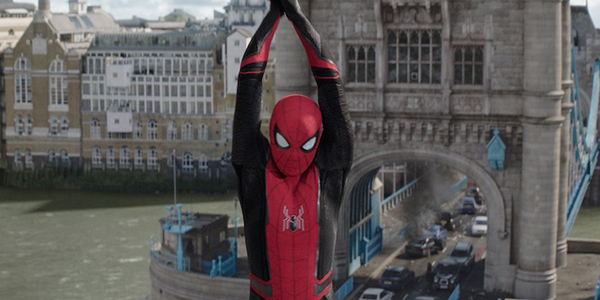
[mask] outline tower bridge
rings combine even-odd
[[[363,0],[329,1],[300,0],[303,10],[323,37],[334,56],[345,80],[345,92],[355,131],[355,160],[347,185],[345,203],[349,203],[355,188],[383,165],[396,162],[413,161],[431,162],[447,166],[475,179],[486,196],[489,218],[488,250],[485,265],[485,290],[509,292],[520,299],[556,299],[557,269],[566,265],[567,235],[589,183],[597,158],[596,120],[598,96],[598,61],[594,74],[594,89],[591,93],[590,116],[582,117],[572,45],[570,1],[556,0],[461,1],[439,0]],[[276,39],[277,46],[284,50],[276,53],[276,99],[292,93],[303,93],[316,99],[316,88],[306,62],[304,51],[288,22],[281,22]],[[350,275],[348,229],[355,225],[350,222],[348,205],[344,204],[338,226],[335,278],[342,281]],[[488,147],[492,140],[500,140],[504,148]],[[499,151],[503,158],[493,158]]]

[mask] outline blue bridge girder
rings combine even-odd
[[[569,177],[570,186],[567,213],[566,236],[568,237],[571,231],[582,203],[583,199],[591,181],[598,159],[599,150],[597,132],[598,110],[600,91],[600,60],[596,60],[594,65],[593,84],[589,114],[587,120],[583,117],[581,106],[581,100],[579,90],[579,82],[577,73],[575,47],[572,47],[572,76],[574,83],[572,87],[571,100],[573,107],[571,114],[571,127],[572,139],[569,169]],[[583,124],[587,121],[587,127]]]

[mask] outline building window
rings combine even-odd
[[[90,127],[90,138],[93,139],[101,139],[101,128],[100,121],[97,119],[95,118],[91,120]]]
[[[120,154],[120,160],[119,162],[120,168],[128,168],[130,167],[129,160],[129,149],[127,146],[123,146],[121,149]]]
[[[170,121],[168,127],[167,139],[170,140],[176,140],[177,138],[177,125],[175,121]]]
[[[67,70],[64,61],[59,59],[55,59],[51,64],[49,69],[50,97],[50,105],[68,105],[68,85]]]
[[[204,141],[208,139],[208,126],[205,124],[200,124],[199,129],[198,139]]]
[[[114,169],[115,167],[115,154],[114,149],[113,147],[109,147],[107,151],[107,168],[110,169]]]
[[[183,125],[182,132],[182,138],[185,140],[192,140],[193,138],[193,132],[192,125],[188,122],[187,122]]]
[[[55,150],[51,149],[49,150],[48,151],[48,164],[51,165],[55,165],[56,163],[56,155]]]
[[[69,126],[69,122],[67,118],[65,117],[63,117],[61,121],[61,135],[65,137],[68,136]]]
[[[139,148],[136,148],[134,155],[134,168],[137,170],[142,170],[143,168],[143,160],[142,149],[138,147]]]
[[[234,43],[235,46],[239,46],[240,45],[240,41],[239,40],[235,40]]]
[[[347,83],[375,83],[375,67],[376,63],[375,58],[375,45],[368,45],[366,46],[348,46],[348,64]]]
[[[204,171],[208,170],[207,159],[206,155],[202,154],[201,154],[199,158],[198,164],[198,168],[203,171]]]
[[[415,84],[441,84],[441,30],[389,30],[388,35],[388,83]]]
[[[15,35],[15,33],[13,29],[9,29],[8,34],[8,35],[13,36]]]
[[[58,119],[56,117],[52,117],[50,121],[49,135],[52,136],[56,136],[58,135],[59,123]]]
[[[158,129],[157,122],[153,120],[150,120],[148,124],[147,138],[150,140],[157,140],[158,134]]]
[[[26,103],[31,103],[32,96],[31,77],[31,66],[29,61],[23,56],[22,56],[16,60],[14,68],[15,72],[15,103],[19,104]]]
[[[156,170],[158,169],[158,165],[157,160],[158,154],[156,148],[153,147],[149,149],[148,156],[148,169],[151,170]]]
[[[32,154],[30,149],[26,149],[25,152],[25,168],[28,169],[33,169],[33,161]]]
[[[97,168],[102,168],[102,156],[101,149],[99,146],[95,146],[92,150],[92,168],[99,169]]]
[[[137,140],[141,140],[142,138],[142,126],[142,122],[138,120],[139,121],[136,121],[134,136],[135,139]]]
[[[192,171],[193,169],[193,157],[191,153],[187,152],[183,154],[183,170],[186,171]]]
[[[21,115],[19,114],[18,114],[15,119],[15,130],[16,134],[20,136],[23,135],[23,119]]]
[[[21,169],[22,165],[20,149],[16,149],[14,153],[14,157],[13,164],[14,169]]]
[[[454,49],[454,85],[483,85],[484,55],[483,46],[456,46]]]
[[[64,165],[69,165],[70,163],[70,158],[68,154],[67,150],[63,149],[62,151],[61,149],[61,163]]]
[[[226,239],[226,233],[225,231],[221,231],[219,235],[219,241],[222,242]]]
[[[33,131],[33,119],[31,115],[27,115],[26,118],[26,134],[28,135],[32,135]]]

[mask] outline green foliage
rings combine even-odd
[[[29,171],[6,171],[4,183],[9,186],[26,189],[65,190],[77,190],[111,192],[142,193],[157,193],[173,191],[173,179],[166,174],[158,173],[105,171],[95,171],[84,173],[78,167],[66,168],[48,168]],[[232,175],[225,178],[191,177],[177,177],[177,191],[185,193],[225,193],[236,189],[236,177]]]

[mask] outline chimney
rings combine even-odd
[[[42,23],[49,17],[51,13],[51,9],[50,0],[39,0],[38,3],[38,9],[34,17],[33,23]]]
[[[69,0],[69,13],[72,14],[80,14],[78,15],[86,14],[88,9],[87,6],[87,1],[85,0]]]
[[[51,9],[50,0],[39,0],[38,3],[39,1],[38,7],[38,11],[46,12],[50,12]]]

